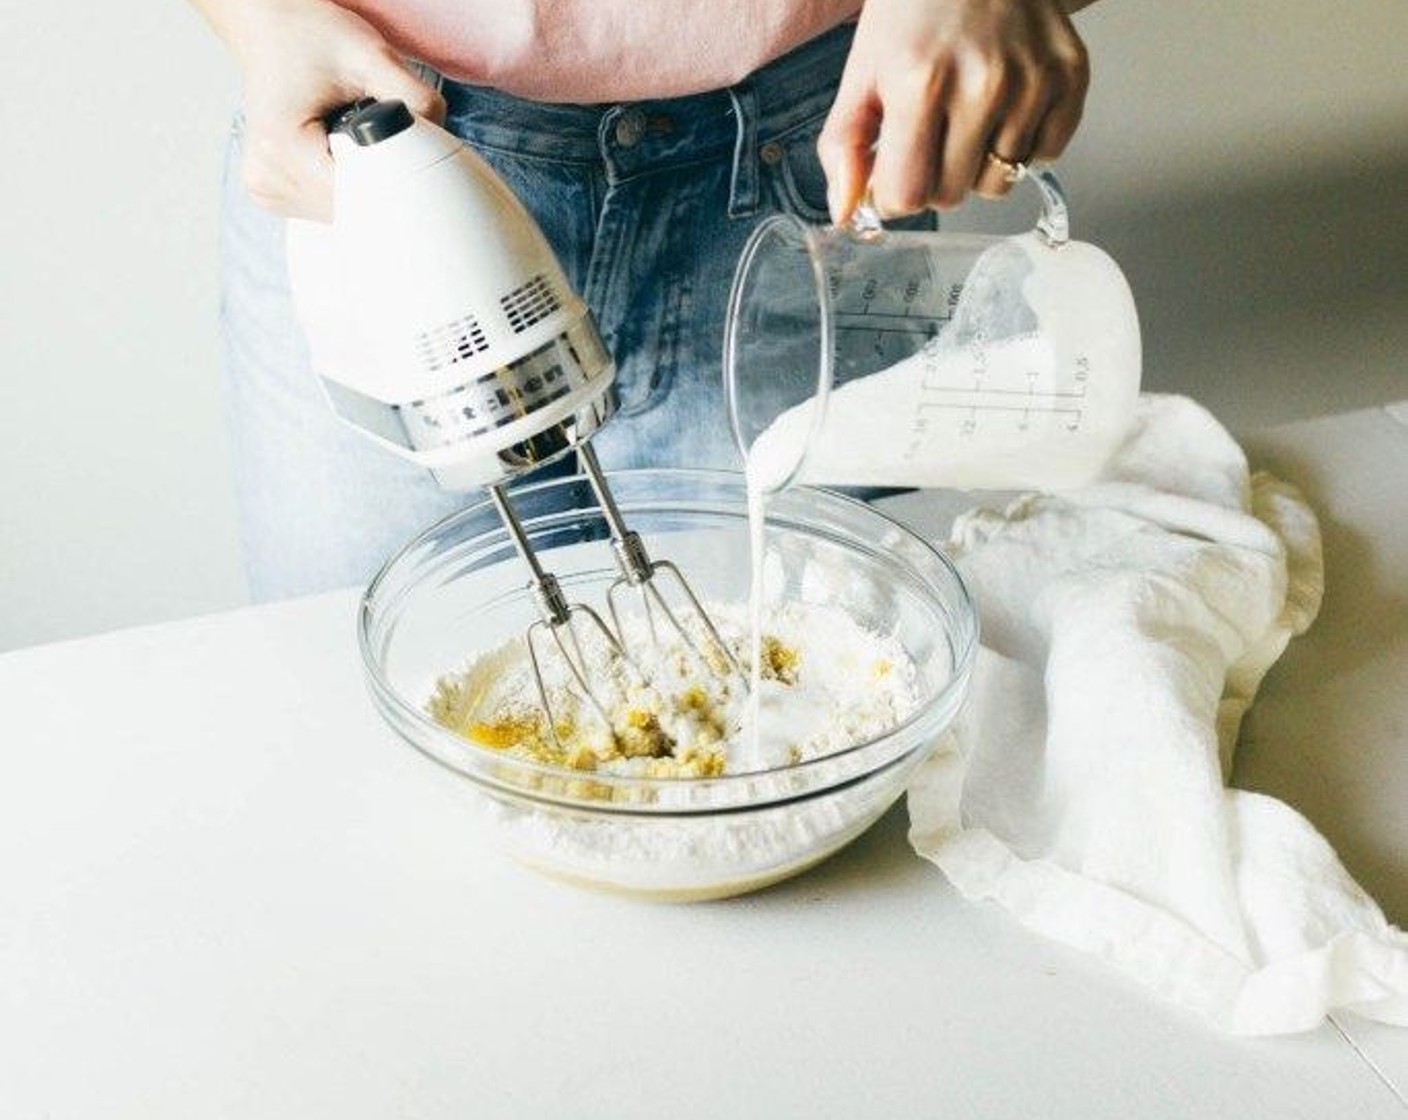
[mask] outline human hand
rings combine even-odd
[[[866,0],[838,93],[817,146],[828,181],[832,220],[845,222],[868,190],[881,215],[892,216],[957,205],[971,189],[986,197],[999,197],[1012,188],[1014,164],[1053,159],[1063,151],[1079,123],[1088,84],[1088,55],[1059,0]]]
[[[195,0],[235,55],[244,79],[245,142],[242,172],[244,184],[256,203],[285,216],[330,221],[332,214],[332,168],[324,119],[328,112],[363,96],[402,99],[415,114],[443,121],[444,103],[438,92],[415,77],[381,34],[368,21],[328,0]]]

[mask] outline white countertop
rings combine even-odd
[[[907,845],[902,805],[857,843],[813,872],[752,897],[695,906],[652,905],[599,896],[536,877],[482,847],[462,781],[402,746],[380,722],[362,688],[351,591],[0,655],[0,1117],[491,1117],[502,1116],[1387,1117],[1408,1115],[1408,1033],[1345,1016],[1306,1036],[1248,1042],[1219,1035],[1091,961],[1023,932],[994,909],[963,903]],[[1408,919],[1408,621],[1408,425],[1385,409],[1277,428],[1248,440],[1254,458],[1304,487],[1325,523],[1330,585],[1322,618],[1273,671],[1243,733],[1237,783],[1279,795],[1309,815],[1399,925]],[[930,495],[897,498],[891,511],[932,526],[952,509]]]

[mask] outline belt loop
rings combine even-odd
[[[427,62],[405,55],[404,62],[411,73],[438,92],[444,93],[444,76]]]
[[[728,209],[728,218],[744,218],[753,216],[758,211],[760,196],[757,143],[757,95],[751,83],[745,80],[727,90],[733,106],[737,126]]]

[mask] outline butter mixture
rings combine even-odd
[[[553,724],[543,710],[526,644],[521,637],[472,659],[468,665],[439,679],[426,707],[436,721],[473,742],[518,757],[580,771],[655,777],[706,777],[776,768],[829,754],[885,733],[910,715],[919,701],[914,664],[896,640],[866,631],[848,613],[833,607],[791,602],[768,612],[759,658],[756,704],[749,704],[750,658],[746,607],[713,604],[705,605],[743,671],[733,673],[719,656],[710,665],[676,635],[656,645],[632,641],[627,659],[589,642],[586,659],[594,703],[585,698],[560,657],[542,660]]]

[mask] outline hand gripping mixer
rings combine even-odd
[[[737,674],[735,659],[677,566],[651,559],[639,536],[627,528],[588,439],[614,413],[614,366],[584,301],[573,291],[543,234],[521,202],[486,163],[450,133],[414,115],[400,102],[365,99],[342,110],[329,123],[334,163],[334,222],[289,224],[289,269],[295,304],[308,340],[313,365],[337,414],[372,440],[429,470],[447,490],[486,488],[527,568],[541,618],[526,632],[539,698],[552,735],[560,734],[548,687],[556,661],[608,728],[612,722],[595,689],[597,655],[630,659],[624,641],[625,596],[637,596],[653,640],[670,627],[705,666]],[[510,503],[507,482],[575,448],[611,534],[620,576],[607,594],[612,627],[590,606],[568,601],[555,575],[543,567]]]

